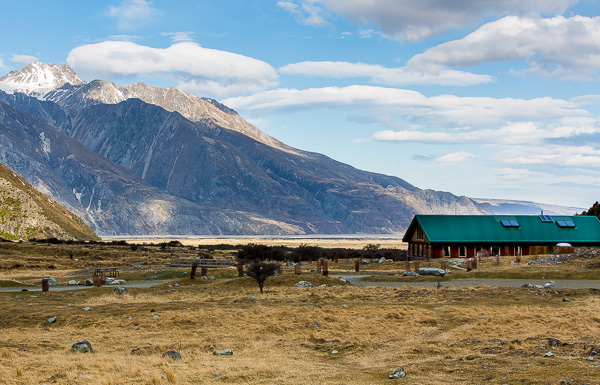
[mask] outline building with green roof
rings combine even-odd
[[[403,238],[409,245],[408,251],[410,256],[433,258],[458,257],[472,258],[483,252],[489,255],[530,255],[541,247],[545,248],[562,244],[569,244],[573,246],[600,246],[600,220],[594,216],[551,216],[543,215],[415,215]]]

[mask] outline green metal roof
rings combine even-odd
[[[537,244],[565,242],[579,244],[600,243],[600,220],[594,216],[551,216],[552,222],[544,222],[536,215],[416,215],[411,223],[404,236],[403,241],[408,243],[417,225],[421,227],[430,243],[524,243]],[[575,227],[559,227],[556,221],[572,221]],[[511,220],[516,220],[519,227],[507,226]]]

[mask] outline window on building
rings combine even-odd
[[[491,248],[491,256],[499,256],[500,254],[500,247],[494,246],[492,247]]]
[[[460,246],[459,249],[459,256],[462,257],[466,257],[466,247],[464,246]]]
[[[477,257],[481,257],[482,255],[482,247],[477,246],[476,248],[475,246],[475,254]]]
[[[425,239],[424,238],[424,233],[421,227],[419,226],[417,226],[416,233],[416,239],[421,240]]]
[[[443,249],[443,253],[444,257],[450,257],[450,247],[448,246],[444,246]]]

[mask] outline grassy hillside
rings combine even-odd
[[[53,237],[65,239],[90,240],[98,239],[97,234],[79,218],[34,188],[24,179],[4,165],[0,163],[0,237],[12,240],[25,240],[35,238],[46,238]]]

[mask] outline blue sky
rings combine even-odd
[[[124,84],[140,81],[159,86],[176,86],[199,96],[212,97],[233,108],[259,128],[293,147],[318,152],[365,170],[398,176],[421,188],[441,190],[472,197],[515,199],[586,208],[599,199],[600,173],[600,0],[418,0],[258,0],[169,0],[64,1],[26,0],[3,2],[0,72],[15,70],[33,60],[70,65],[86,82],[98,78]]]

